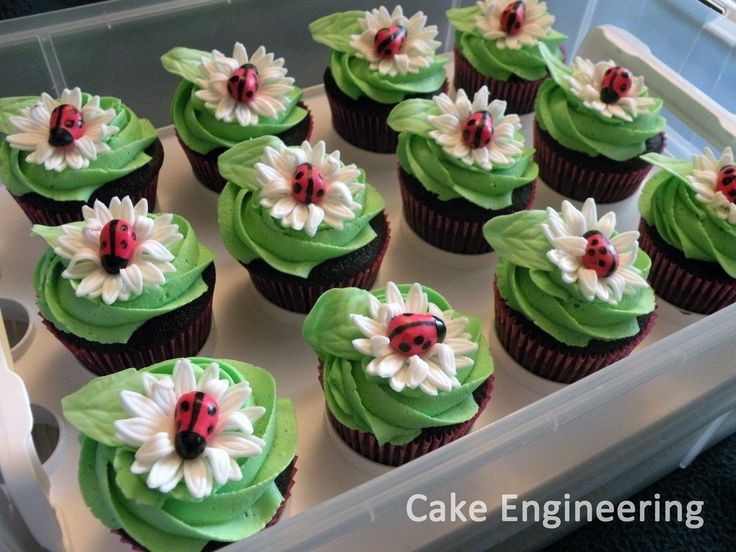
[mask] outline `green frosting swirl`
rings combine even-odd
[[[534,210],[496,217],[484,226],[485,237],[500,257],[496,270],[496,282],[500,295],[512,310],[518,312],[556,340],[571,346],[585,347],[594,339],[609,341],[630,337],[640,333],[637,317],[653,312],[655,305],[654,293],[650,287],[636,289],[632,294],[624,294],[621,301],[614,305],[597,299],[587,302],[576,283],[570,284],[564,283],[559,269],[546,258],[546,253],[552,248],[541,230],[541,224],[547,222],[547,215],[544,211]],[[651,260],[643,251],[639,250],[633,265],[641,271],[642,278],[646,278],[651,266]]]
[[[273,481],[292,463],[296,450],[296,420],[292,403],[287,399],[277,399],[274,379],[267,371],[252,365],[231,360],[214,360],[220,365],[220,378],[236,384],[247,380],[253,390],[246,406],[264,406],[267,412],[254,424],[254,434],[266,442],[263,453],[253,457],[237,459],[243,476],[240,481],[230,481],[202,500],[193,499],[182,482],[169,494],[148,488],[145,482],[146,475],[135,475],[130,470],[136,450],[117,441],[113,424],[116,420],[129,418],[120,401],[120,391],[125,390],[144,393],[140,371],[161,375],[171,375],[176,361],[170,360],[140,370],[130,369],[107,376],[96,378],[76,392],[62,400],[64,416],[82,433],[82,446],[78,476],[83,498],[95,517],[112,529],[122,529],[133,539],[152,552],[198,552],[210,541],[230,542],[243,539],[263,529],[275,514],[284,498]],[[212,359],[193,358],[195,377],[199,377]]]
[[[309,28],[314,40],[331,48],[330,67],[332,75],[341,91],[355,100],[365,96],[377,102],[385,104],[396,104],[412,94],[426,94],[434,92],[441,88],[446,78],[444,66],[447,60],[444,56],[433,56],[433,64],[415,73],[409,73],[402,75],[381,75],[377,70],[371,69],[369,62],[356,56],[356,51],[350,44],[350,36],[363,33],[358,21],[364,17],[364,12],[353,10],[329,15],[310,23]]]
[[[15,150],[5,140],[0,146],[0,178],[14,195],[21,196],[33,192],[58,201],[87,201],[95,191],[108,183],[131,173],[147,164],[152,159],[143,151],[157,139],[157,132],[148,120],[138,118],[120,99],[109,97],[100,97],[100,109],[114,109],[115,116],[109,124],[120,129],[105,141],[112,151],[97,154],[97,159],[90,161],[88,167],[76,170],[68,168],[60,172],[46,170],[43,165],[25,162],[30,152]],[[8,118],[20,114],[20,108],[38,103],[39,97],[19,97],[0,99],[0,132],[11,134],[17,131]],[[90,100],[91,95],[83,93],[82,100],[83,106]]]
[[[535,107],[535,118],[540,127],[566,148],[585,153],[590,156],[602,155],[616,161],[624,161],[645,153],[647,140],[663,131],[667,122],[660,114],[662,107],[662,99],[656,98],[648,113],[639,115],[629,122],[616,117],[608,118],[595,110],[587,108],[580,99],[571,92],[567,77],[572,74],[570,69],[549,53],[545,47],[541,45],[540,50],[544,56],[552,78],[545,81],[538,92]]]
[[[375,435],[379,443],[405,444],[418,436],[424,428],[440,427],[466,422],[478,412],[478,406],[472,396],[474,391],[493,374],[493,363],[487,342],[483,336],[480,320],[472,315],[455,312],[455,317],[465,316],[470,320],[465,330],[472,335],[471,341],[478,343],[477,351],[467,355],[475,360],[471,367],[458,369],[457,376],[462,386],[447,392],[440,391],[437,396],[429,396],[418,390],[406,389],[400,393],[392,390],[387,379],[366,375],[365,366],[372,360],[353,348],[352,340],[365,337],[350,320],[351,313],[369,316],[368,294],[372,294],[381,301],[385,301],[385,290],[366,291],[356,288],[331,289],[321,296],[305,319],[302,334],[323,363],[323,386],[327,405],[331,413],[345,426]],[[451,309],[445,299],[435,291],[425,287],[429,300],[443,310]],[[398,287],[405,296],[410,286],[403,285]]]
[[[196,82],[202,78],[199,69],[202,58],[211,59],[213,53],[197,50],[178,47],[171,50],[161,57],[165,70],[184,78],[175,91],[171,106],[172,116],[177,133],[188,147],[201,154],[206,154],[216,148],[223,147],[228,148],[240,142],[260,136],[280,134],[294,127],[308,115],[307,110],[297,105],[303,95],[303,90],[296,87],[287,95],[286,109],[274,118],[259,117],[256,125],[241,126],[237,121],[227,122],[217,119],[213,111],[205,106],[204,101],[195,97],[195,93],[202,88]]]
[[[61,275],[69,261],[53,252],[62,233],[61,227],[33,226],[33,232],[46,240],[51,246],[42,257],[36,267],[34,275],[34,286],[40,313],[59,330],[99,343],[127,343],[133,333],[146,322],[153,318],[173,311],[191,302],[208,290],[201,274],[214,258],[214,253],[197,239],[194,231],[188,222],[179,216],[174,216],[173,223],[177,224],[184,238],[168,248],[175,257],[172,263],[177,271],[166,274],[166,282],[159,287],[145,289],[142,294],[127,301],[117,301],[110,305],[105,304],[101,298],[77,297],[74,292],[80,281],[65,278]],[[83,226],[85,222],[75,222],[74,226]],[[154,218],[158,215],[148,215]]]
[[[690,186],[686,179],[693,171],[693,164],[687,161],[674,159],[658,154],[647,154],[641,158],[664,169],[650,178],[646,184],[639,199],[639,209],[645,221],[656,228],[658,234],[670,245],[683,252],[685,258],[718,263],[730,277],[736,278],[736,226],[718,217],[714,209],[708,205],[696,199],[696,193]]]
[[[434,129],[426,117],[442,115],[441,111],[432,100],[411,99],[400,103],[389,114],[388,125],[399,133],[397,153],[401,167],[420,181],[426,189],[438,195],[440,200],[445,201],[461,197],[485,209],[499,210],[512,205],[512,191],[535,180],[538,175],[538,166],[533,160],[534,149],[525,149],[516,161],[508,165],[495,165],[490,172],[477,165],[468,165],[451,155],[428,134]],[[517,133],[515,139],[523,142],[522,134]]]
[[[255,163],[261,161],[266,146],[278,148],[284,146],[277,137],[261,137],[237,145],[220,156],[218,162],[220,172],[228,181],[218,200],[218,221],[224,244],[233,257],[244,264],[259,258],[281,272],[304,278],[308,277],[313,268],[324,261],[346,255],[369,244],[377,236],[369,222],[383,211],[385,204],[382,197],[375,188],[366,182],[363,170],[357,180],[366,184],[365,188],[354,196],[354,200],[361,205],[354,219],[344,221],[341,231],[322,223],[314,236],[282,226],[281,222],[271,216],[270,211],[260,205],[260,189],[256,183]]]
[[[454,8],[447,11],[448,20],[457,30],[455,34],[455,44],[465,59],[481,74],[498,80],[507,81],[512,75],[531,81],[543,78],[548,74],[546,64],[538,45],[530,46],[523,46],[517,50],[507,48],[501,49],[496,46],[496,41],[485,39],[476,26],[476,18],[482,15],[482,10],[476,5],[460,8]],[[559,46],[568,36],[551,29],[549,35],[541,41],[560,59],[564,58]]]

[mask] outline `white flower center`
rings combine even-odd
[[[247,103],[253,101],[258,90],[259,72],[255,65],[251,63],[245,63],[233,72],[227,82],[227,90],[230,97],[235,100],[243,103]]]
[[[430,314],[403,313],[393,317],[387,327],[387,335],[391,348],[402,355],[409,357],[426,353],[434,344],[443,342],[447,332],[447,328],[441,319]]]
[[[521,32],[525,21],[527,9],[524,1],[520,0],[509,3],[500,16],[501,29],[509,36],[515,36]]]

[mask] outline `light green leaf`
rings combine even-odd
[[[693,170],[693,165],[691,161],[674,158],[669,156],[656,153],[648,153],[639,157],[653,165],[654,165],[663,169],[669,173],[681,179],[685,180],[688,175],[692,174]]]
[[[475,5],[469,7],[449,9],[446,14],[449,21],[458,31],[479,34],[479,33],[476,27],[476,17],[481,13],[479,8]]]
[[[218,157],[218,168],[220,173],[225,179],[234,183],[242,188],[256,190],[255,180],[257,175],[254,165],[262,159],[265,148],[269,146],[280,151],[284,144],[276,137],[268,135],[241,142],[231,148]]]
[[[16,128],[10,121],[10,117],[19,115],[21,110],[25,107],[31,106],[40,101],[39,96],[24,96],[22,97],[14,97],[0,98],[0,133],[9,134],[16,132]]]
[[[543,58],[552,77],[559,86],[566,90],[570,89],[566,78],[571,75],[571,71],[569,67],[566,66],[558,56],[553,53],[545,43],[541,42],[539,44],[539,50]]]
[[[354,34],[361,34],[362,30],[358,22],[364,15],[364,12],[356,10],[336,13],[318,19],[309,24],[309,29],[313,39],[317,42],[325,45],[335,50],[346,53],[351,53],[356,50],[350,46],[350,36]]]
[[[170,50],[161,57],[162,64],[167,71],[180,76],[188,81],[196,84],[197,80],[202,77],[200,69],[200,65],[203,58],[211,59],[213,55],[209,52],[181,47],[177,47]]]
[[[495,217],[485,224],[483,231],[487,240],[499,256],[509,259],[513,264],[527,268],[548,271],[555,269],[546,256],[551,247],[540,226],[547,222],[547,213],[538,209],[530,211],[522,211],[509,215]]]
[[[408,132],[425,137],[429,137],[429,132],[435,128],[427,120],[427,115],[439,115],[441,114],[439,109],[432,100],[418,99],[410,99],[401,102],[392,109],[387,119],[388,125],[394,130],[398,132]]]

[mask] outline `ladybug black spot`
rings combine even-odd
[[[238,76],[231,76],[229,80],[230,82],[234,83],[238,82],[239,79]]]
[[[213,405],[209,405],[208,410],[208,415],[210,416],[214,416],[216,413],[216,407]]]
[[[387,48],[388,49],[384,50],[384,55],[389,56],[392,54],[391,50]]]
[[[484,145],[488,145],[490,142],[491,141],[490,138],[488,138],[484,141]]]
[[[625,92],[626,90],[626,84],[621,84],[620,87],[619,87],[622,92]]]
[[[180,410],[183,412],[187,412],[189,410],[190,406],[188,402],[184,401],[183,401],[180,406]]]
[[[295,179],[299,180],[300,179],[304,176],[304,172],[300,171],[295,174]]]
[[[65,125],[67,128],[71,128],[74,124],[74,122],[73,120],[70,120],[66,121]]]
[[[207,429],[207,433],[210,434],[213,432],[214,428],[211,424]]]
[[[182,425],[181,419],[180,421],[179,419],[176,423],[176,429],[179,430],[180,430],[180,429]]]
[[[467,123],[468,126],[472,126],[476,124],[476,121],[473,119],[469,119]]]
[[[600,247],[599,249],[599,253],[602,254],[606,254],[608,251],[606,247]]]
[[[598,264],[601,267],[605,267],[606,263],[604,262],[606,261],[600,260],[599,259]]]
[[[621,75],[624,79],[628,79],[630,75],[628,71],[623,71],[621,74]]]
[[[591,242],[592,245],[594,246],[598,245],[599,241],[597,239],[593,239]]]
[[[419,345],[423,343],[424,341],[424,337],[420,335],[416,337],[415,336],[414,343],[417,345]]]
[[[518,21],[514,23],[514,28],[519,29],[521,27],[521,23]]]
[[[107,241],[103,240],[101,243],[102,248],[106,248],[107,246]]]
[[[319,189],[316,194],[318,197],[322,197],[323,196],[325,192],[324,189]]]
[[[137,240],[137,237],[135,232],[132,233],[132,238],[135,240]]]
[[[128,226],[126,225],[122,225],[121,227],[121,231],[126,232],[128,230]]]
[[[736,172],[736,168],[732,167],[728,167],[723,170],[724,175],[725,174],[730,174],[734,173],[735,170]]]
[[[723,179],[723,185],[729,185],[733,182],[736,177],[727,177]]]
[[[250,91],[246,92],[246,96],[250,98],[251,97],[253,97],[253,91],[248,90]]]
[[[124,239],[121,243],[121,248],[123,249],[127,249],[128,245],[128,242],[125,240]]]
[[[463,138],[466,140],[468,140],[470,136],[470,132],[468,130],[464,130],[463,133]]]
[[[733,190],[733,189],[728,192],[728,195],[732,197],[736,196],[736,190]]]
[[[400,351],[405,353],[410,351],[411,350],[411,346],[407,343],[401,342],[403,343],[400,343],[398,347],[399,347]]]
[[[588,250],[588,255],[592,257],[593,256],[595,256],[595,252],[592,248]]]
[[[299,193],[302,191],[302,187],[301,184],[297,183],[295,183],[293,187],[293,189],[295,193]]]
[[[432,344],[432,341],[430,340],[426,340],[422,346],[423,349],[426,350],[430,348]]]

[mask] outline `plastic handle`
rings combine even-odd
[[[627,67],[637,74],[646,75],[646,84],[653,94],[664,99],[666,108],[679,118],[683,123],[707,141],[720,148],[733,144],[736,133],[736,117],[667,65],[654,56],[647,45],[625,30],[611,25],[605,25],[591,29],[580,48],[580,55],[594,60],[614,58],[617,62]]]
[[[28,393],[22,380],[13,370],[13,363],[3,320],[0,312],[0,387],[3,391],[3,398],[0,402],[0,469],[6,486],[12,500],[32,534],[41,546],[53,552],[67,550],[68,541],[64,534],[63,521],[56,509],[52,506],[49,496],[50,482],[39,460],[31,436],[33,420]]]

